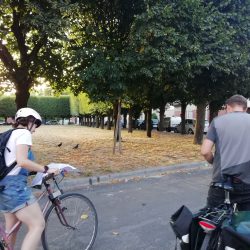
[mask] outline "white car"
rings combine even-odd
[[[194,134],[195,130],[195,128],[196,120],[194,119],[186,119],[185,122],[185,130],[186,134]],[[205,119],[204,133],[207,133],[209,126],[209,122],[206,120]],[[181,131],[181,122],[178,126],[177,124],[176,131],[174,132],[180,133]]]
[[[204,133],[207,133],[208,131],[209,126],[209,122],[206,120],[205,120]]]
[[[168,132],[174,131],[177,125],[180,124],[181,120],[181,117],[177,117],[173,116],[174,117],[165,117],[163,120],[163,129],[167,131]],[[158,123],[157,130],[159,130],[159,125]]]

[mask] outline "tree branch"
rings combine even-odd
[[[3,63],[8,71],[11,72],[16,71],[16,70],[18,67],[17,63],[14,60],[12,56],[5,45],[2,42],[2,40],[0,40],[0,58]]]
[[[34,46],[34,47],[29,55],[30,57],[30,62],[34,61],[36,58],[40,49],[42,48],[42,46],[46,44],[47,40],[47,36],[45,34]]]
[[[13,33],[16,38],[18,47],[20,52],[20,56],[21,62],[26,61],[27,59],[27,52],[28,50],[26,45],[25,44],[25,37],[23,33],[22,26],[21,24],[20,26],[20,14],[15,11],[17,10],[13,9],[13,23],[11,29]],[[21,6],[20,7],[21,9]]]

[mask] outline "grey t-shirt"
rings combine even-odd
[[[212,122],[210,126],[207,134],[207,138],[215,143],[215,152],[213,166],[213,176],[212,180],[215,182],[221,181],[222,174],[226,174],[236,176],[244,182],[250,185],[250,114],[243,112],[232,112],[215,118]]]

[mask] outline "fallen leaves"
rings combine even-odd
[[[55,162],[68,163],[76,167],[87,176],[117,172],[128,171],[144,168],[152,167],[165,166],[180,163],[184,163],[203,160],[200,154],[200,146],[192,143],[193,139],[193,135],[183,135],[171,133],[152,131],[152,138],[146,138],[146,131],[141,131],[135,130],[132,134],[127,132],[127,130],[122,130],[122,155],[118,151],[113,155],[113,131],[104,129],[81,126],[68,126],[52,125],[50,126],[42,126],[33,134],[33,150],[35,154],[37,162],[45,165],[51,162]],[[72,148],[78,144],[77,150]],[[58,145],[62,143],[60,147]]]

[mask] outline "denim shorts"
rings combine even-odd
[[[0,212],[9,213],[14,213],[28,205],[33,204],[36,200],[37,199],[33,196],[31,188],[27,186],[27,176],[23,175],[15,175],[13,176],[7,176],[2,180],[0,182],[0,186],[2,187],[0,193]]]

